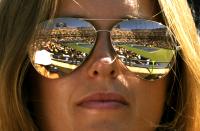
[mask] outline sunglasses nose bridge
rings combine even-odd
[[[103,57],[109,57],[113,59],[115,58],[115,54],[114,49],[111,42],[110,35],[110,31],[108,30],[97,30],[97,34],[96,38],[95,47],[93,53],[97,54]]]

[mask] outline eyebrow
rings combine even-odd
[[[88,20],[92,20],[96,21],[94,20],[103,21],[110,21],[114,20],[112,21],[119,20],[128,20],[125,18],[81,18],[79,19]]]
[[[110,21],[114,20],[112,21],[119,20],[126,20],[130,19],[139,18],[138,16],[127,15],[122,17],[116,18],[90,18],[80,15],[72,15],[70,16],[58,16],[61,17],[67,17],[78,18],[84,20],[90,20],[92,21],[95,20],[93,21],[98,20],[102,21],[100,20],[104,21],[108,20],[108,21],[112,20]]]

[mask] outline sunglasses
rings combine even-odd
[[[154,21],[143,19],[133,18],[135,19],[120,19],[121,21],[114,25],[111,30],[96,30],[94,26],[90,23],[94,20],[117,20],[115,19],[93,19],[71,18],[57,18],[45,21],[39,24],[38,28],[34,36],[34,39],[30,46],[28,50],[29,57],[31,62],[33,66],[42,76],[53,79],[61,78],[69,74],[76,69],[85,63],[91,54],[92,54],[95,47],[96,40],[98,36],[98,32],[102,31],[106,31],[110,33],[110,41],[116,57],[118,59],[126,66],[128,70],[134,73],[138,76],[143,79],[150,80],[156,80],[162,78],[168,74],[172,68],[175,63],[176,59],[176,54],[180,49],[169,30],[166,26],[160,23]]]

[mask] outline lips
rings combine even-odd
[[[117,109],[122,108],[128,106],[128,103],[122,95],[115,93],[106,93],[100,92],[102,93],[95,93],[87,96],[80,100],[77,105],[80,107],[91,109]]]

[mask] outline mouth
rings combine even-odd
[[[126,101],[124,97],[119,94],[115,93],[96,93],[89,95],[85,97],[79,102],[78,102],[77,106],[84,108],[91,109],[118,109],[126,107],[129,105],[127,101]]]

